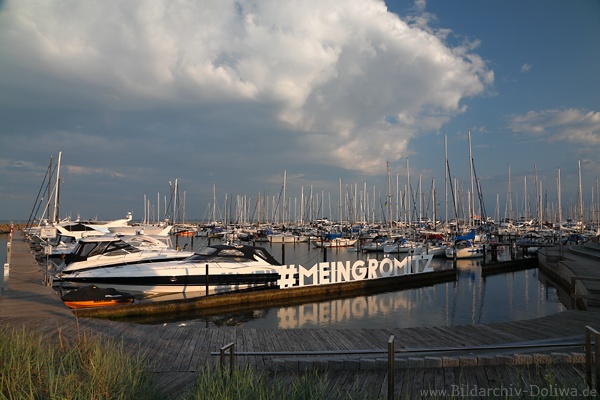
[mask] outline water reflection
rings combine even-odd
[[[294,329],[303,328],[400,328],[434,326],[445,326],[512,321],[540,317],[562,311],[566,309],[559,297],[559,293],[538,270],[534,269],[484,277],[481,273],[480,260],[457,260],[458,277],[456,281],[420,288],[289,306],[285,306],[216,315],[196,311],[178,315],[145,317],[133,321],[143,323],[175,324],[188,326],[209,327],[232,326],[263,329],[268,328]],[[266,246],[266,248],[280,261],[283,255],[287,264],[312,265],[323,260],[338,261],[386,257],[383,253],[364,254],[348,249],[330,249],[326,255],[320,250],[312,249],[305,244]],[[452,262],[444,259],[434,259],[434,269],[452,268]]]

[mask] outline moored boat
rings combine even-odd
[[[63,284],[80,285],[94,284],[99,287],[110,287],[131,292],[151,293],[174,293],[203,292],[216,293],[270,286],[275,286],[280,277],[281,265],[264,248],[242,245],[216,244],[205,248],[184,260],[165,262],[151,262],[83,269],[66,274],[62,273],[57,276]]]
[[[129,237],[111,237],[107,236],[83,238],[79,240],[71,253],[65,254],[63,259],[64,265],[57,266],[63,276],[81,270],[99,268],[109,266],[119,266],[152,261],[160,262],[185,259],[193,254],[193,252],[175,250],[168,243],[146,235],[136,235]]]
[[[70,308],[80,308],[101,307],[134,303],[134,297],[132,294],[120,292],[112,288],[100,288],[94,285],[89,285],[79,288],[73,289],[61,297],[66,306]]]
[[[358,239],[354,238],[348,238],[342,237],[342,233],[338,234],[327,234],[314,241],[314,247],[321,248],[351,247],[355,245]]]
[[[445,250],[446,257],[450,259],[458,259],[479,258],[484,256],[483,245],[480,243],[475,243],[475,230],[473,230],[467,235],[454,238],[452,246],[447,246]]]

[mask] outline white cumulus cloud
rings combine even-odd
[[[84,103],[104,112],[129,110],[152,115],[158,110],[195,110],[199,113],[217,109],[216,124],[229,125],[230,119],[251,113],[261,115],[259,124],[273,131],[273,125],[292,133],[293,144],[306,159],[368,173],[379,172],[386,161],[400,160],[413,136],[434,132],[451,118],[465,110],[465,99],[482,94],[493,82],[493,73],[471,47],[451,47],[443,40],[447,33],[437,34],[430,28],[408,23],[388,10],[381,0],[292,0],[283,2],[275,0],[223,1],[169,0],[127,1],[75,0],[41,1],[7,1],[0,16],[0,84],[9,94],[0,103],[14,108],[49,107],[64,113]],[[174,121],[195,126],[199,122],[180,114]],[[260,134],[267,129],[258,129],[252,134],[258,140],[269,140]],[[416,1],[417,8],[424,10],[425,1]]]
[[[515,117],[511,120],[510,127],[514,132],[532,135],[539,138],[555,142],[560,141],[580,144],[590,146],[600,145],[600,112],[574,109],[553,110],[531,111],[524,115]]]

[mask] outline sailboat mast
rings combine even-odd
[[[562,260],[562,214],[561,193],[560,171],[560,167],[558,170],[557,181],[558,203],[558,212],[559,234],[559,253]]]
[[[261,210],[261,206],[260,193],[259,191],[257,198],[257,206],[258,210],[257,213],[258,217],[257,224],[257,229],[260,229],[260,224]]]
[[[216,221],[216,186],[217,185],[213,184],[213,207],[212,218],[212,222],[215,223]]]
[[[581,164],[581,160],[578,160],[578,225],[578,229],[580,233],[583,233],[583,210],[582,187]]]
[[[406,159],[407,165],[407,199],[408,223],[409,230],[411,226],[411,215],[413,210],[412,193],[410,185],[410,175],[409,164],[409,160],[408,158]]]
[[[57,170],[55,186],[54,208],[53,212],[54,212],[52,221],[55,223],[58,223],[59,213],[59,192],[60,174],[60,170],[61,158],[62,152],[60,151],[58,156],[57,165]]]
[[[436,196],[435,183],[435,179],[432,179],[432,191],[431,195],[433,204],[432,207],[433,221],[434,231],[437,231],[437,219]]]
[[[50,215],[50,206],[51,198],[50,198],[52,191],[51,184],[52,186],[53,164],[53,158],[51,155],[48,170],[47,194],[47,199],[45,205],[44,212],[41,218],[46,218],[48,219],[51,224],[53,221]]]
[[[469,218],[471,227],[475,226],[475,198],[474,184],[473,161],[470,128],[468,131],[469,159],[470,167],[470,176],[471,194],[469,207],[470,209],[470,214]]]
[[[283,202],[281,209],[281,220],[284,225],[285,225],[286,221],[286,180],[287,172],[288,171],[284,170],[283,183],[282,203]]]
[[[339,206],[338,204],[339,210],[339,223],[342,224],[343,217],[342,212],[342,180],[343,179],[339,178]]]
[[[444,229],[445,233],[448,233],[448,184],[449,180],[448,161],[447,135],[444,136],[445,154],[445,167],[444,165],[445,173],[445,225]]]

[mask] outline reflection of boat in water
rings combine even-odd
[[[76,271],[68,274],[60,274],[60,279],[65,282],[78,285],[92,283],[101,287],[111,287],[128,291],[148,293],[174,293],[205,292],[207,287],[210,292],[223,292],[276,285],[280,275],[281,265],[264,248],[241,245],[229,245],[222,244],[209,246],[184,260],[176,261],[138,263],[113,266],[107,266]]]
[[[134,300],[134,296],[128,293],[120,292],[112,288],[99,288],[94,285],[90,285],[83,287],[74,289],[61,297],[66,306],[70,308],[80,308],[101,307],[128,304],[132,303]]]

